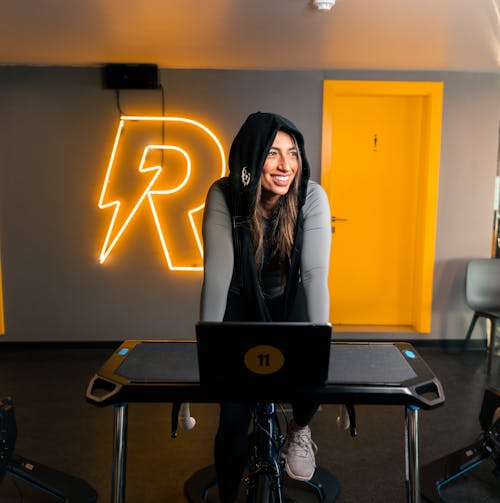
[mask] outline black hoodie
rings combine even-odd
[[[302,166],[298,197],[299,216],[297,220],[294,243],[283,296],[281,302],[279,318],[272,321],[303,321],[305,317],[303,298],[300,291],[300,253],[302,246],[302,208],[306,198],[310,169],[305,153],[303,136],[292,122],[277,114],[257,112],[249,116],[237,134],[231,146],[229,157],[229,177],[225,192],[233,223],[233,240],[235,255],[235,263],[233,277],[224,320],[253,321],[270,321],[271,317],[260,288],[259,280],[254,259],[253,245],[247,223],[263,169],[264,163],[278,131],[283,131],[291,135],[296,141],[301,157]]]
[[[295,140],[300,152],[302,163],[302,171],[300,184],[298,205],[300,209],[304,204],[310,172],[310,168],[305,153],[303,136],[293,123],[280,115],[269,113],[257,112],[248,117],[233,140],[229,155],[229,176],[231,191],[232,207],[231,209],[233,216],[248,218],[251,203],[254,199],[266,158],[278,131],[283,131],[291,135]],[[245,169],[245,176],[242,175]]]

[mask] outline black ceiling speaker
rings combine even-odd
[[[159,89],[158,67],[154,64],[107,64],[102,67],[103,87],[106,89]]]

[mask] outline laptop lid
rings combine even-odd
[[[285,389],[322,386],[327,382],[332,328],[329,323],[320,324],[297,322],[201,322],[196,325],[197,346],[200,380],[201,386],[217,390],[237,388],[254,390]]]

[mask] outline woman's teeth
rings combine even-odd
[[[289,180],[289,176],[273,176],[273,179],[277,181],[284,182],[288,181]]]

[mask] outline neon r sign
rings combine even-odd
[[[168,269],[175,271],[198,271],[203,269],[202,262],[203,253],[200,229],[206,193],[214,179],[224,176],[226,169],[225,153],[220,141],[212,131],[201,123],[187,118],[174,117],[122,116],[119,123],[98,204],[100,209],[112,214],[100,253],[99,262],[104,263],[123,239],[138,214],[147,211],[151,214]]]

